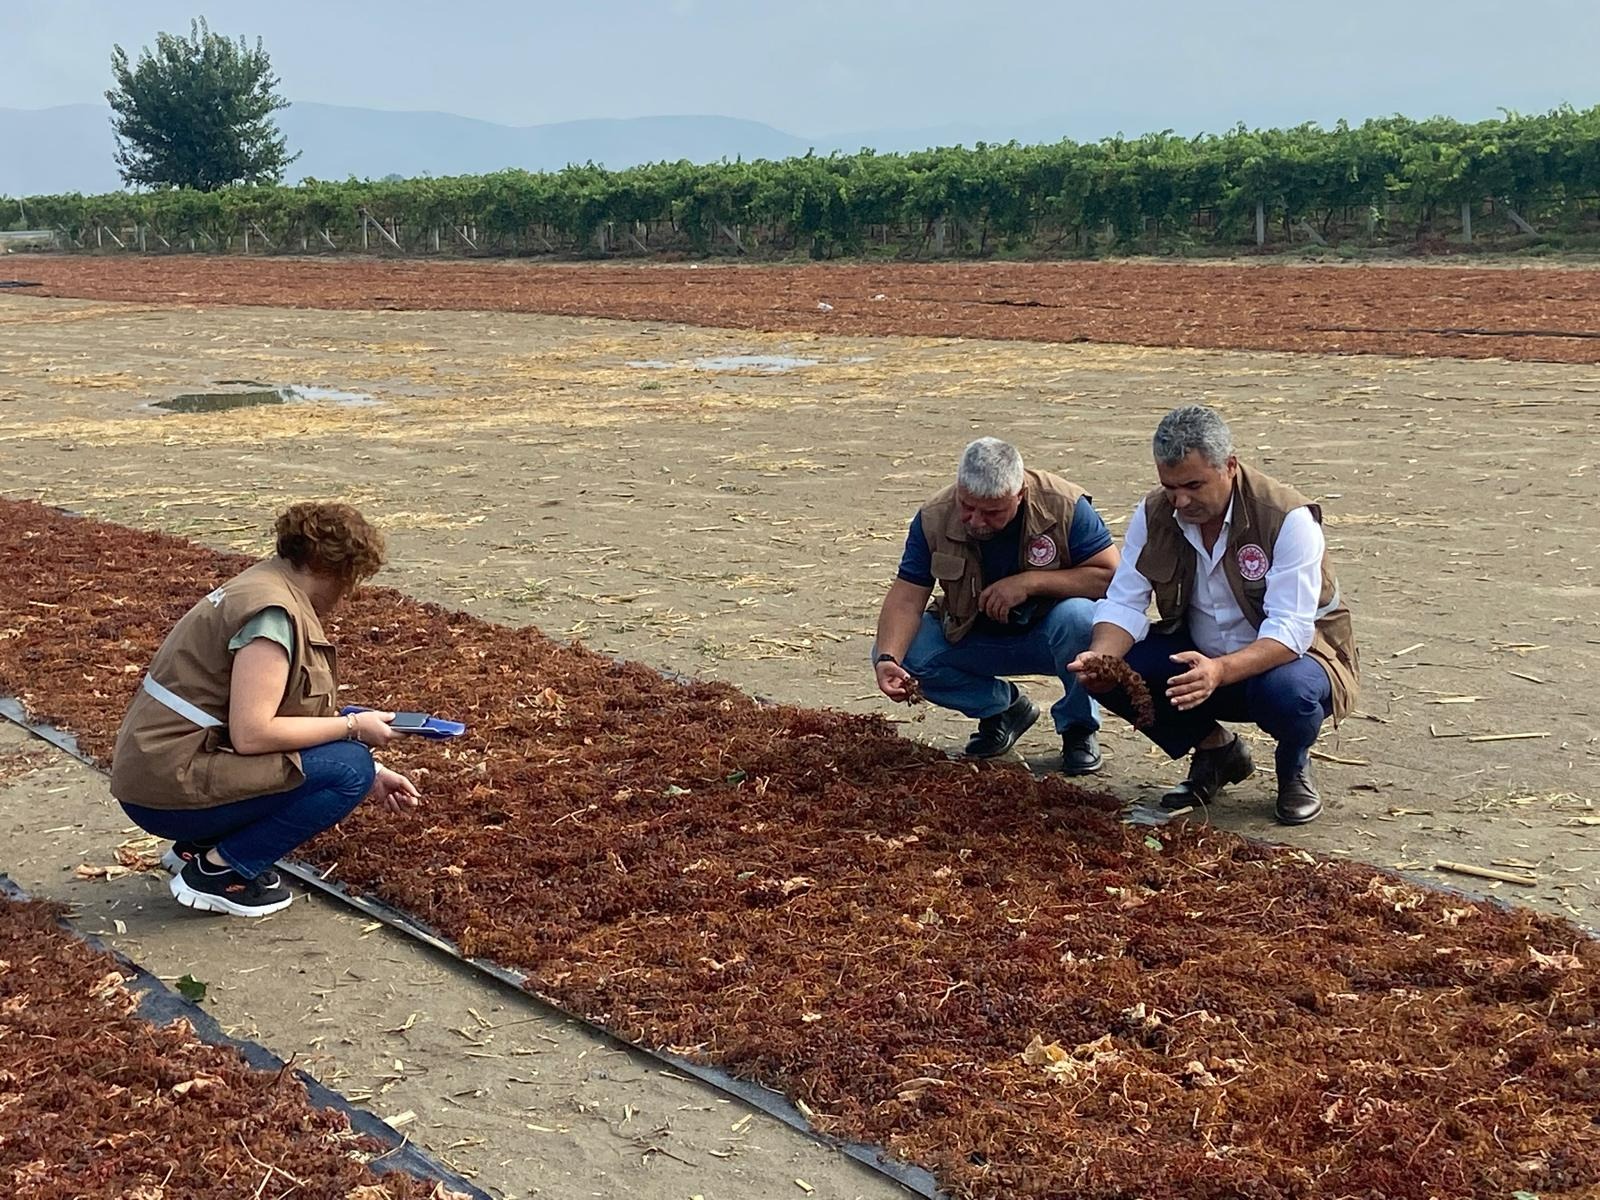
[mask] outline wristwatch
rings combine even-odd
[[[899,661],[894,655],[886,653],[880,653],[874,660],[874,666],[887,662],[899,665]]]

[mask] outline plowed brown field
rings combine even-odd
[[[13,256],[6,259],[5,274],[43,284],[27,294],[158,303],[236,304],[331,309],[492,310],[666,321],[749,329],[863,335],[925,335],[1053,342],[1082,341],[1172,347],[1359,353],[1600,363],[1600,271],[1565,269],[1175,265],[1147,263],[808,265],[802,266],[554,265],[511,262],[411,261],[335,258]]]

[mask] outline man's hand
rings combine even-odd
[[[420,793],[413,783],[403,775],[380,765],[377,769],[375,780],[365,799],[383,804],[390,813],[403,815],[417,808],[420,802]]]
[[[1085,690],[1093,694],[1104,694],[1113,690],[1117,686],[1106,669],[1110,662],[1115,661],[1113,656],[1087,650],[1082,652],[1067,664],[1067,670],[1075,675]]]
[[[1196,651],[1184,651],[1170,656],[1171,661],[1188,666],[1188,670],[1171,678],[1166,693],[1169,701],[1176,710],[1183,711],[1193,709],[1208,699],[1223,682],[1223,669],[1221,663]]]
[[[980,608],[985,615],[998,622],[1005,623],[1012,609],[1031,596],[1031,589],[1025,574],[1016,574],[1000,580],[983,589],[978,598]]]
[[[917,695],[916,680],[897,663],[886,661],[875,664],[876,681],[881,692],[890,699],[898,703],[912,703]]]

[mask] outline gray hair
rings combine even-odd
[[[993,437],[982,437],[968,444],[961,457],[957,478],[958,485],[972,496],[985,499],[1014,496],[1022,490],[1024,479],[1024,465],[1019,451],[1009,443]]]
[[[1164,466],[1175,466],[1192,452],[1198,452],[1211,467],[1218,468],[1225,466],[1234,449],[1231,432],[1222,417],[1212,408],[1202,405],[1187,405],[1172,410],[1161,419],[1152,439],[1153,454],[1157,462]]]

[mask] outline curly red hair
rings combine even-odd
[[[277,554],[296,567],[334,576],[354,585],[375,575],[385,562],[385,540],[383,534],[350,505],[338,502],[301,502],[291,506],[277,517],[275,527]]]

